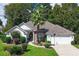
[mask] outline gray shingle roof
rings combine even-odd
[[[52,34],[50,35],[56,34],[58,36],[62,36],[67,35],[65,36],[69,35],[67,36],[71,35],[75,34],[75,33],[69,30],[65,29],[65,28],[58,25],[53,24],[47,21],[42,25],[41,24],[40,28],[48,29],[47,35],[48,34]],[[33,26],[33,25],[32,21],[30,21],[26,23],[26,26],[30,26],[29,27],[33,29],[31,30],[36,30],[36,26]]]
[[[40,29],[44,28],[42,29],[48,29],[48,32],[45,34],[51,34],[52,35],[56,34],[56,36],[65,36],[63,35],[67,36],[75,34],[75,33],[62,27],[58,25],[53,24],[47,21],[42,25],[41,24]],[[33,31],[37,29],[37,27],[33,25],[32,21],[27,21],[29,22],[25,23],[24,22],[19,25],[20,26],[16,26],[10,29],[7,33],[11,31],[13,29],[17,27],[18,28],[24,32],[26,32],[24,30],[19,27],[22,25],[26,25],[27,26]]]

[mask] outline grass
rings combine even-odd
[[[57,56],[58,55],[54,49],[52,48],[53,49],[43,48],[36,47],[29,45],[28,44],[27,51],[26,51],[21,55],[24,56]],[[0,39],[0,56],[10,56],[11,54],[7,51],[5,51],[5,46],[8,47],[8,49],[9,49],[8,45],[11,45],[9,44],[4,44]],[[6,46],[6,45],[7,45],[8,46]]]
[[[43,48],[35,47],[30,45],[29,44],[27,49],[29,50],[22,55],[25,56],[57,56],[58,55],[54,49],[52,48],[53,49]]]
[[[1,40],[0,41],[0,56],[10,56],[10,54],[7,50],[6,52],[4,48],[5,48],[5,46]]]
[[[79,49],[79,45],[74,45],[75,47]]]

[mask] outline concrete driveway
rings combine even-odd
[[[57,46],[52,46],[56,51],[57,52],[59,56],[79,56],[79,49],[78,49],[71,45],[55,45]]]

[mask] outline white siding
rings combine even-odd
[[[26,34],[25,36],[24,32],[17,28],[16,28],[12,31],[19,31],[20,32],[22,36],[26,37]],[[7,36],[6,34],[7,37],[11,37],[11,33],[10,32]]]
[[[32,30],[30,28],[25,25],[23,25],[19,27],[23,28],[21,29],[28,30]]]
[[[22,31],[17,28],[16,28],[12,31],[19,31],[20,32],[22,36],[26,37],[26,35],[22,32],[24,31]]]
[[[60,44],[71,44],[71,40],[72,42],[74,40],[74,36],[67,36],[61,37],[57,37],[49,36],[48,34],[47,39],[49,41],[51,41],[51,44],[57,44],[55,45]]]

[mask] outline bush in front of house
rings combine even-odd
[[[27,42],[26,41],[26,37],[21,36],[20,38],[20,42],[23,43]]]
[[[8,51],[15,45],[13,44],[5,44],[5,48],[4,49]]]
[[[19,31],[15,31],[11,33],[13,40],[12,38],[13,42],[13,43],[18,44],[20,43],[20,32]]]
[[[51,46],[51,42],[50,41],[46,41],[45,46],[44,44],[45,48],[49,48]]]
[[[49,48],[51,45],[52,44],[46,43],[45,46],[45,48]]]
[[[71,41],[71,44],[74,45],[75,45],[75,41]]]
[[[0,41],[0,51],[4,51],[4,48],[5,46],[1,40]]]
[[[27,49],[27,43],[23,43],[22,46],[23,51],[26,51]]]
[[[21,46],[15,45],[11,48],[10,47],[9,53],[10,51],[11,55],[21,55],[23,52],[23,50]]]
[[[3,35],[5,33],[0,32],[0,35]]]
[[[5,51],[7,51],[12,55],[20,55],[24,53],[24,51],[27,51],[27,43],[22,43],[21,45],[9,44],[5,44]]]
[[[11,37],[6,37],[6,43],[10,44],[11,42]]]
[[[4,33],[0,32],[0,38],[5,44],[6,36]]]
[[[0,51],[0,56],[10,56],[10,53],[7,51]]]
[[[16,31],[15,31],[11,33],[12,37],[15,38],[20,38],[20,32]]]
[[[48,41],[46,42],[51,44],[51,41]]]

